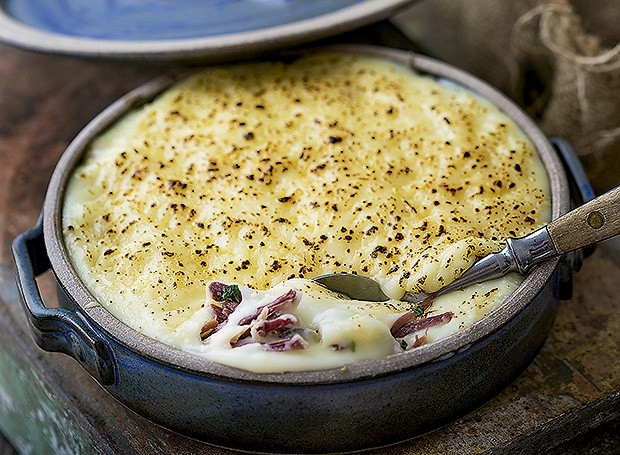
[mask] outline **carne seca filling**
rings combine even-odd
[[[180,82],[149,103],[127,114],[93,142],[66,187],[62,221],[65,242],[73,267],[96,299],[121,321],[147,336],[217,362],[256,372],[279,372],[338,368],[349,362],[394,354],[446,336],[475,322],[503,301],[523,280],[515,274],[438,297],[429,308],[414,308],[397,300],[405,290],[432,291],[455,278],[479,257],[500,249],[506,236],[522,236],[547,223],[551,215],[547,176],[536,152],[521,130],[499,110],[467,91],[383,59],[344,53],[313,54],[290,62],[261,62],[210,67]],[[351,301],[320,287],[310,279],[326,273],[356,273],[373,277],[394,300],[383,303]]]

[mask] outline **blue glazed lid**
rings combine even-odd
[[[244,56],[256,51],[269,51],[339,34],[387,17],[412,0],[184,0],[172,2],[165,0],[0,0],[0,41],[31,50],[51,53],[95,57],[150,59],[204,58],[215,60]]]

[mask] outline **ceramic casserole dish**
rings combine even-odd
[[[120,322],[93,298],[72,267],[62,237],[61,220],[63,197],[67,181],[93,139],[125,113],[153,99],[176,79],[169,76],[143,85],[115,102],[84,128],[66,150],[53,173],[38,225],[15,240],[14,250],[19,286],[36,343],[46,351],[59,351],[74,357],[112,396],[136,412],[165,427],[216,445],[258,452],[341,452],[381,446],[415,437],[444,424],[484,403],[522,372],[538,352],[551,328],[558,300],[560,259],[551,260],[535,268],[512,295],[500,306],[474,324],[443,339],[400,354],[353,363],[344,368],[315,371],[259,374],[214,363],[150,339]],[[549,179],[552,218],[556,218],[569,209],[568,185],[565,171],[551,142],[519,107],[491,86],[450,65],[409,52],[385,48],[347,46],[338,49],[378,56],[412,67],[416,71],[452,82],[483,97],[504,112],[523,130],[539,154]],[[35,278],[51,268],[57,281],[61,308],[47,308],[39,293]]]

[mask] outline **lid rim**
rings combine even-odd
[[[217,59],[250,54],[257,51],[276,50],[280,45],[298,44],[343,33],[386,18],[399,9],[416,0],[368,0],[331,12],[274,26],[239,32],[194,38],[151,40],[100,39],[67,35],[36,28],[8,15],[0,5],[0,41],[25,49],[47,53],[89,57],[150,60],[151,59],[182,59],[202,57],[209,59]]]

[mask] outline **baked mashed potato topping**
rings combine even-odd
[[[63,233],[72,264],[97,301],[126,324],[152,338],[218,362],[259,373],[337,368],[351,361],[381,357],[439,339],[474,322],[503,301],[522,281],[515,274],[438,297],[429,308],[415,308],[398,300],[405,290],[433,291],[455,278],[479,257],[502,248],[505,237],[526,235],[550,220],[550,199],[546,174],[535,150],[522,131],[500,110],[467,91],[383,59],[347,53],[321,53],[286,62],[261,62],[210,67],[175,84],[153,101],[130,112],[94,141],[68,183],[63,206]],[[310,280],[315,276],[344,272],[372,276],[393,299],[383,304],[353,301],[331,293]]]

